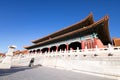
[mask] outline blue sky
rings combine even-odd
[[[45,36],[66,27],[71,25],[85,18],[91,12],[93,13],[95,21],[99,20],[101,18],[106,15],[109,15],[109,27],[111,38],[114,37],[119,37],[120,39],[120,7],[120,1],[118,0],[0,0],[0,52],[6,52],[8,48],[9,45],[15,45],[17,46],[17,50],[22,50],[24,49],[23,46],[32,45],[31,40],[34,40]]]

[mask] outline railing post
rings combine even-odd
[[[98,47],[99,46],[95,45],[95,52],[97,55],[98,51]]]
[[[77,47],[77,52],[79,52],[79,47]]]
[[[88,50],[86,45],[85,48],[85,53],[88,53]]]
[[[111,53],[112,49],[110,42],[108,45],[109,53]]]

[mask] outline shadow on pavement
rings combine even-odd
[[[10,69],[0,69],[0,76],[4,76],[12,74],[17,72],[26,70],[31,69],[38,67],[39,66],[35,66],[31,67],[26,66],[24,67],[13,67]]]

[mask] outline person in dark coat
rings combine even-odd
[[[32,67],[34,64],[34,58],[32,58],[29,64],[29,67]]]

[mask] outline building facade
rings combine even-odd
[[[110,43],[111,45],[111,40],[109,32],[108,23],[109,18],[110,17],[106,16],[96,22],[94,22],[93,15],[91,14],[89,14],[86,18],[78,22],[77,23],[63,29],[55,32],[49,35],[39,39],[35,40],[32,41],[33,45],[24,47],[29,50],[29,53],[40,53],[51,52],[66,51],[80,49],[86,49],[84,48],[90,49],[98,47],[99,48],[104,48]]]
[[[16,56],[18,55],[14,56],[14,58],[12,62],[13,63],[12,66],[26,66],[30,65],[31,60],[34,60],[34,65],[38,65],[38,64],[43,66],[63,69],[68,70],[76,70],[91,73],[95,73],[100,74],[120,77],[120,52],[119,39],[114,38],[111,42],[111,40],[109,32],[108,23],[109,17],[107,16],[105,16],[101,19],[95,22],[92,14],[89,14],[86,18],[82,20],[77,23],[63,29],[55,32],[42,38],[38,39],[32,41],[33,45],[27,46],[25,47],[28,51],[31,54],[27,54]],[[115,45],[110,45],[113,44]]]

